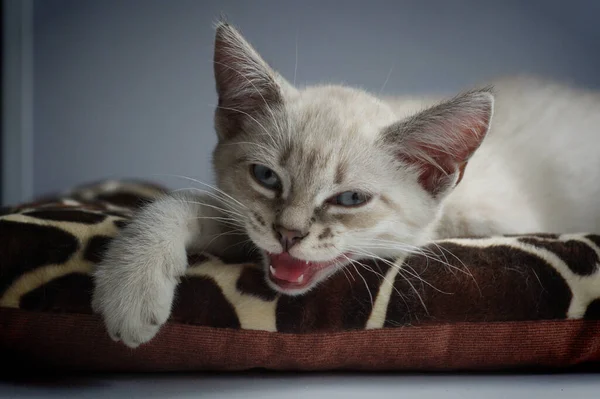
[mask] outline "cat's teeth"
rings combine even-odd
[[[307,266],[309,262],[307,261],[305,263]]]
[[[304,274],[300,275],[296,281],[296,283],[302,283],[304,279],[304,275],[302,275]]]
[[[275,268],[271,265],[270,264],[269,269],[271,274],[274,275],[275,275]]]

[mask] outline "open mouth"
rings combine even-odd
[[[269,264],[269,279],[280,288],[284,290],[300,290],[311,286],[314,282],[316,275],[321,271],[339,264],[345,259],[344,255],[328,261],[320,262],[307,261],[295,258],[288,253],[273,254],[267,253]]]

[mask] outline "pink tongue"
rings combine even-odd
[[[300,277],[306,272],[310,265],[303,261],[295,259],[285,252],[281,254],[274,254],[270,255],[270,259],[271,265],[274,270],[274,276],[278,279],[290,282],[297,282]]]

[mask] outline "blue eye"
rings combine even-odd
[[[351,191],[347,191],[330,198],[327,202],[331,204],[340,206],[349,207],[354,207],[359,206],[364,204],[370,200],[370,196],[366,194],[359,192]]]
[[[253,176],[258,183],[267,188],[273,190],[278,189],[282,186],[279,178],[275,172],[269,168],[265,166],[257,164],[251,165],[251,171]]]

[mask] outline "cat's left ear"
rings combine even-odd
[[[245,119],[255,119],[262,115],[272,116],[271,110],[284,102],[285,94],[295,90],[289,83],[269,66],[257,52],[234,27],[224,22],[218,22],[216,29],[214,55],[214,73],[219,104],[215,114],[215,125],[220,138],[229,138],[236,134]]]
[[[395,124],[385,129],[382,136],[385,146],[392,149],[397,158],[417,174],[420,185],[434,197],[439,198],[448,193],[462,178],[467,162],[476,149],[480,146],[490,127],[493,111],[494,98],[490,87],[464,93],[423,111],[408,119]]]

